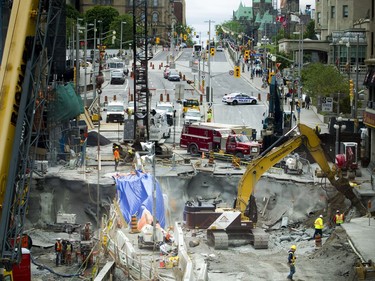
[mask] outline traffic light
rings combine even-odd
[[[250,50],[245,50],[245,54],[244,55],[245,59],[249,59],[250,54]]]
[[[158,44],[160,43],[160,38],[158,37],[155,38],[155,43]]]
[[[241,77],[241,73],[240,66],[235,66],[234,69],[234,77],[236,78],[240,78]]]
[[[210,48],[210,55],[213,56],[215,55],[215,48]]]
[[[187,35],[185,33],[183,37],[184,41],[188,40],[187,39]]]
[[[352,99],[354,96],[354,84],[352,79],[350,79],[349,82],[349,94]]]

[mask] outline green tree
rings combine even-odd
[[[310,21],[306,26],[304,34],[304,38],[306,38],[310,39],[315,40],[317,39],[315,31],[315,22],[314,20],[310,20]]]
[[[94,8],[87,10],[84,16],[85,21],[89,24],[93,24],[96,20],[97,30],[98,30],[97,37],[102,36],[103,44],[110,46],[114,45],[111,43],[112,39],[112,33],[108,33],[112,31],[111,28],[111,24],[115,18],[119,16],[119,12],[115,8],[108,6],[95,6]],[[94,31],[92,30],[88,32],[89,38],[93,38]]]
[[[120,48],[121,44],[121,24],[122,26],[122,49],[126,49],[130,47],[128,46],[132,44],[133,36],[133,18],[131,14],[123,14],[125,15],[121,15],[114,18],[110,25],[109,30],[113,30],[116,31],[116,37],[115,44],[112,45],[112,47],[121,49]]]
[[[349,92],[349,83],[345,75],[341,74],[335,67],[331,65],[327,65],[319,63],[312,63],[302,69],[302,78],[303,92],[313,98],[314,104],[317,104],[317,100],[321,97],[337,97],[337,94],[340,93],[340,111],[346,113],[350,112],[349,99],[348,100]]]
[[[74,39],[72,37],[73,33],[73,29],[75,29],[76,28],[75,23],[77,22],[77,18],[82,18],[82,16],[74,7],[70,5],[67,5],[65,6],[66,10],[66,37],[68,41],[67,44],[68,47],[70,42]]]

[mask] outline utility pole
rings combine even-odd
[[[87,71],[87,39],[88,25],[86,21],[85,26],[85,32],[84,45],[85,43],[84,50],[84,106],[86,109],[87,105],[87,77],[86,79]]]
[[[96,52],[97,48],[96,35],[97,30],[96,25],[96,18],[94,21],[94,41],[93,48],[94,52],[93,59],[93,75],[92,79],[93,89],[93,100],[95,100],[96,96]],[[99,113],[100,115],[100,112]]]
[[[77,18],[76,25],[76,60],[76,93],[79,94],[79,85],[80,71],[79,54],[79,29],[80,31],[79,20],[81,19]]]
[[[210,63],[211,59],[211,55],[210,51],[211,47],[211,23],[215,23],[215,21],[209,20],[210,21],[205,21],[206,23],[208,22],[209,24],[209,28],[208,51],[208,86],[208,90],[206,94],[207,96],[208,94],[208,99],[209,103],[213,104],[213,95],[211,87],[211,65]]]
[[[354,133],[357,133],[358,131],[358,122],[357,115],[358,97],[359,79],[359,34],[357,34],[356,51],[356,80],[354,97],[353,120],[354,118]]]

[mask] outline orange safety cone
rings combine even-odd
[[[160,94],[160,102],[163,102],[163,94]]]
[[[139,231],[137,225],[137,219],[136,215],[132,215],[131,218],[131,229],[130,233],[135,234],[135,233],[139,233]]]
[[[159,268],[165,268],[165,264],[164,257],[162,253],[160,253],[159,262]]]

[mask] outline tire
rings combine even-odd
[[[252,100],[251,103],[251,104],[256,105],[257,103],[257,101],[256,100]]]
[[[241,159],[245,158],[244,157],[244,154],[240,152],[236,152],[235,155],[237,157]]]
[[[238,103],[238,101],[234,100],[232,103],[232,105],[237,105]]]
[[[192,156],[194,155],[197,155],[199,153],[198,146],[195,144],[191,144],[190,146],[189,144],[188,151]]]

